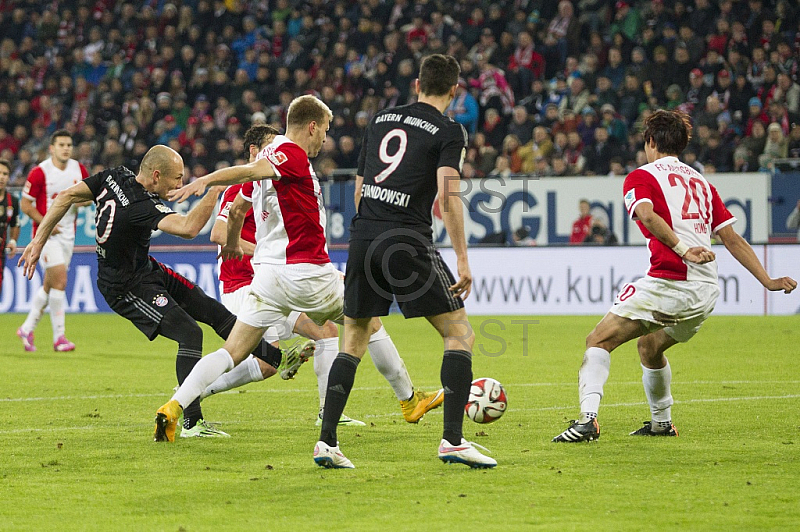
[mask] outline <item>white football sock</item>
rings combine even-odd
[[[21,327],[22,331],[27,334],[34,330],[40,320],[49,300],[49,296],[42,286],[37,291],[31,303],[31,309]]]
[[[330,369],[338,353],[339,345],[339,339],[335,337],[317,340],[315,352],[313,357],[314,369],[318,382],[318,387],[320,403],[320,409],[324,407]]]
[[[234,362],[227,350],[222,348],[205,356],[198,362],[173,396],[172,399],[177,401],[184,408],[201,395],[204,390],[219,377],[224,373],[231,370],[234,366]]]
[[[258,360],[252,354],[248,358],[228,372],[223,374],[204,390],[200,397],[203,400],[210,395],[220,393],[253,382],[261,382],[264,378]]]
[[[643,373],[642,380],[645,392],[650,408],[653,422],[667,422],[671,421],[671,406],[673,403],[670,387],[671,383],[671,367],[667,361],[666,367],[659,369],[650,369],[642,366]]]
[[[407,400],[413,395],[413,385],[405,365],[394,344],[384,327],[382,327],[370,337],[368,347],[373,363],[380,373],[385,377],[392,387],[398,400],[402,401]]]
[[[56,289],[50,289],[49,300],[51,322],[54,342],[59,338],[65,334],[65,316],[66,296],[65,291]]]
[[[582,365],[579,371],[579,393],[581,408],[581,418],[579,422],[584,423],[591,419],[596,417],[603,394],[603,388],[608,378],[610,371],[610,355],[608,351],[597,347],[591,347],[586,350]]]

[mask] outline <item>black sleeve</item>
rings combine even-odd
[[[99,195],[103,188],[104,181],[103,180],[103,176],[107,172],[101,172],[85,178],[83,181],[90,189],[95,199]]]
[[[361,145],[361,148],[358,161],[358,168],[357,175],[364,177],[366,158],[366,154],[369,132],[372,126],[372,121],[365,130]]]
[[[7,192],[10,198],[12,211],[12,215],[9,223],[9,227],[18,227],[19,201],[14,195]]]
[[[468,137],[465,129],[461,124],[453,123],[445,132],[446,136],[443,138],[441,146],[439,160],[437,164],[437,168],[444,167],[451,167],[457,169],[460,173],[466,150]]]
[[[129,208],[130,209],[129,220],[132,225],[149,227],[153,230],[157,229],[159,222],[168,215],[176,213],[160,201],[153,199],[151,200],[139,201],[132,204]]]

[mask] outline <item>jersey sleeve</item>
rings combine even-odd
[[[227,222],[229,212],[241,187],[234,185],[226,188],[220,203],[220,208],[216,219],[225,222]]]
[[[309,177],[308,159],[306,153],[298,146],[292,143],[284,143],[272,149],[268,146],[265,157],[272,167],[275,175],[290,181],[296,180],[300,178]]]
[[[89,177],[89,173],[85,166],[81,163],[79,161],[79,165],[81,173],[81,179],[84,180],[88,177]]]
[[[169,207],[165,205],[160,201],[156,199],[145,201],[139,201],[134,203],[129,207],[131,210],[129,220],[132,225],[149,227],[153,230],[157,229],[158,225],[162,219],[171,214],[177,214]]]
[[[727,208],[718,193],[715,187],[709,183],[712,195],[712,211],[711,230],[715,233],[720,229],[735,222],[736,218],[732,214]]]
[[[242,185],[241,189],[239,190],[239,194],[247,201],[251,203],[253,202],[253,195],[256,187],[259,186],[259,182],[252,181],[254,182],[248,182]]]
[[[437,168],[446,167],[451,167],[456,169],[460,172],[465,158],[468,139],[466,131],[461,124],[455,123],[447,129],[447,136],[443,141],[440,152]]]
[[[85,178],[83,182],[87,185],[95,198],[100,194],[103,188],[103,178],[104,172],[101,172]]]
[[[369,127],[366,128],[364,134],[359,155],[357,171],[357,175],[363,177],[365,172],[366,164],[367,148],[370,128],[372,127],[372,123],[370,123]]]
[[[45,187],[46,187],[45,176],[44,172],[40,166],[35,166],[30,172],[25,183],[22,194],[25,198],[31,201],[37,201],[46,194]]]
[[[626,209],[630,218],[636,220],[635,209],[640,203],[647,202],[653,204],[653,198],[655,194],[654,185],[654,178],[650,173],[641,169],[637,169],[630,173],[626,178],[623,185],[624,200]]]

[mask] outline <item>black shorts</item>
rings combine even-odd
[[[451,312],[464,307],[462,299],[454,296],[448,288],[455,283],[455,278],[434,246],[424,237],[411,231],[401,229],[387,232],[374,240],[351,240],[345,278],[344,315],[351,318],[363,318],[387,315],[394,298],[397,302],[405,318],[432,316]]]
[[[113,311],[131,322],[151,340],[157,336],[159,326],[164,315],[173,307],[178,306],[186,310],[200,306],[197,298],[209,298],[206,294],[193,283],[167,266],[156,261],[151,257],[151,270],[139,281],[130,284],[124,293],[107,290],[98,282],[98,288]]]

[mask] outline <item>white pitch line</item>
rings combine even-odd
[[[771,396],[730,397],[724,398],[690,399],[675,402],[675,404],[710,403],[721,402],[753,401],[772,400],[779,400],[800,398],[800,394],[788,394],[790,395]],[[97,425],[93,426],[48,428],[44,429],[33,428],[6,430],[0,430],[0,435],[6,435],[22,433],[38,432],[45,433],[80,430],[84,431],[89,430],[95,430],[101,428],[105,429],[106,427],[102,425]],[[508,411],[517,412],[546,411],[575,409],[575,405],[568,406],[539,407],[535,408],[512,408]],[[615,403],[602,405],[604,409],[607,408],[641,406],[648,404],[645,402],[631,402],[627,403]],[[394,417],[398,417],[401,415],[397,412],[385,414],[371,414],[360,416],[364,419],[373,419]],[[441,411],[428,412],[428,415],[441,415]],[[234,421],[225,424],[237,424],[240,422]]]
[[[109,394],[101,395],[69,396],[4,398],[0,398],[0,403],[47,401],[85,400],[163,397],[167,396],[169,392],[158,393]],[[677,387],[684,385],[720,385],[743,384],[781,384],[785,385],[800,384],[800,381],[756,380],[733,380],[729,381],[686,381],[675,383]],[[257,388],[249,387],[241,390],[237,389],[227,391],[215,395],[223,395],[243,393],[317,393],[312,388],[304,389],[267,388],[263,387]],[[573,382],[551,383],[511,383],[504,386],[511,389],[518,387],[571,387],[577,385]],[[629,382],[611,382],[606,385],[610,387],[619,386],[641,386],[641,381],[631,381]],[[385,390],[387,387],[355,387],[352,391],[372,391]],[[436,385],[427,388],[434,389]]]

